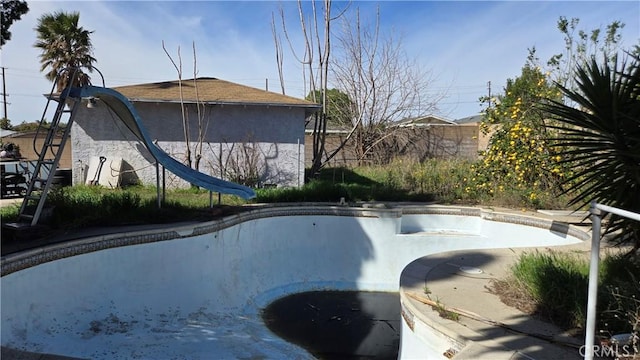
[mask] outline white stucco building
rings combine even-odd
[[[127,97],[134,106],[150,135],[164,151],[186,164],[187,144],[184,133],[188,134],[193,168],[200,153],[199,171],[220,178],[253,186],[259,185],[298,186],[304,183],[304,135],[305,119],[319,108],[317,104],[304,100],[237,84],[214,78],[183,79],[181,87],[178,80],[113,88]],[[84,183],[93,176],[89,171],[89,163],[92,157],[122,158],[122,166],[119,170],[107,165],[102,171],[119,172],[121,184],[129,183],[156,184],[155,161],[145,147],[105,105],[97,101],[89,106],[80,106],[71,132],[73,173],[74,183]],[[170,187],[188,187],[187,183],[167,172],[166,185]]]

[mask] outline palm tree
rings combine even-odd
[[[636,55],[628,55],[624,61],[604,61],[600,66],[595,59],[577,68],[576,73],[577,89],[573,90],[559,86],[564,95],[577,106],[570,106],[557,101],[550,101],[543,106],[560,125],[552,126],[560,131],[559,139],[562,153],[574,170],[574,175],[566,179],[567,191],[578,195],[571,200],[571,204],[587,205],[592,201],[627,210],[640,213],[640,57]],[[640,249],[640,223],[615,216],[611,218],[609,232],[621,230],[620,238],[635,240],[635,250]]]
[[[67,13],[61,11],[51,14],[45,14],[38,19],[38,24],[35,29],[37,33],[37,40],[34,46],[42,51],[40,55],[41,71],[48,71],[45,76],[49,80],[54,81],[60,72],[61,76],[57,85],[58,92],[66,87],[75,69],[79,71],[78,75],[72,85],[77,86],[87,85],[90,81],[90,77],[81,68],[85,68],[92,73],[93,64],[96,60],[92,55],[93,51],[90,36],[93,32],[78,26],[79,16],[78,12]]]

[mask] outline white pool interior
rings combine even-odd
[[[580,242],[579,234],[549,221],[479,209],[432,206],[401,206],[390,208],[358,208],[323,206],[258,209],[210,222],[154,231],[94,237],[4,257],[1,284],[1,345],[16,349],[94,359],[259,359],[312,358],[306,351],[281,339],[264,326],[259,312],[275,299],[294,293],[320,289],[376,291],[398,291],[401,272],[412,261],[426,255],[457,250],[566,245]],[[410,358],[418,351],[427,351],[429,346],[417,338],[406,338],[402,357]]]

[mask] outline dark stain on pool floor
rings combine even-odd
[[[263,312],[263,318],[269,329],[284,339],[302,347],[319,359],[397,359],[400,339],[400,302],[398,293],[386,292],[329,291],[312,291],[286,296],[271,303]]]

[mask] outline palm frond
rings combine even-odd
[[[557,84],[561,91],[573,106],[550,98],[539,106],[551,116],[551,122],[546,126],[556,134],[548,139],[562,157],[561,163],[574,169],[573,175],[566,178],[563,183],[565,191],[577,194],[571,199],[570,204],[586,206],[593,201],[635,212],[640,212],[640,62],[637,56],[630,56],[630,60],[619,62],[616,58],[612,65],[605,58],[601,66],[594,57],[586,64],[578,67],[575,72],[577,89],[569,89]],[[623,230],[623,235],[633,232],[638,233],[639,225],[618,217],[612,217],[612,225],[610,230]]]

